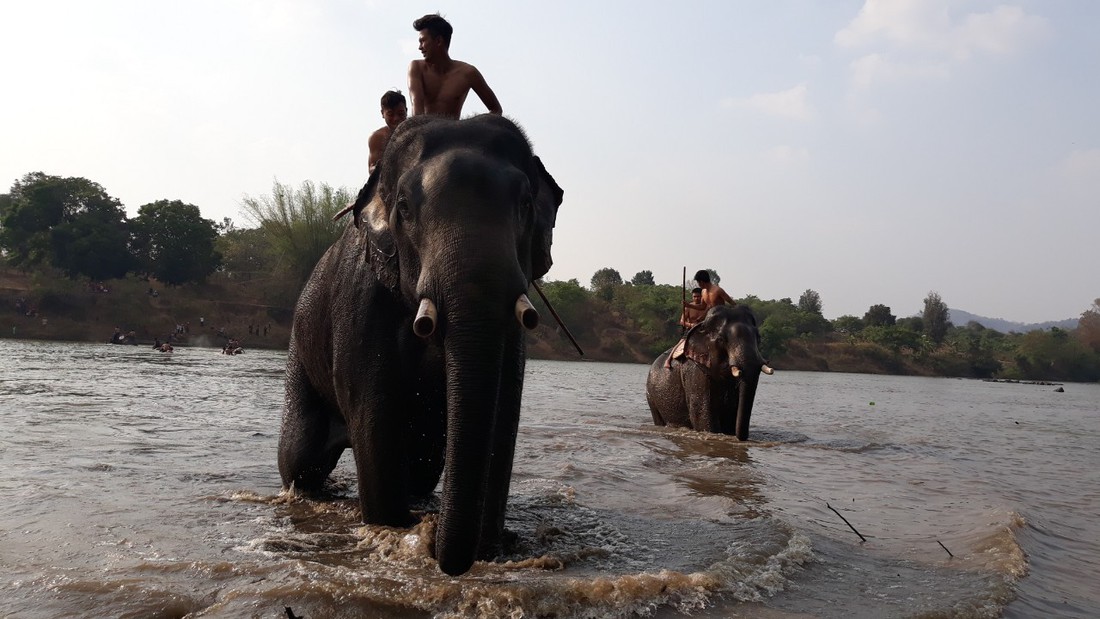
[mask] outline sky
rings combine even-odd
[[[887,304],[898,317],[918,313],[932,290],[952,308],[1023,323],[1079,317],[1100,294],[1100,36],[1100,3],[1087,0],[836,0],[521,2],[507,1],[195,0],[185,3],[109,0],[0,2],[0,193],[28,172],[85,177],[100,184],[135,216],[140,206],[165,198],[195,204],[207,219],[247,225],[241,199],[271,195],[274,181],[295,186],[308,181],[357,190],[367,180],[367,136],[383,124],[377,101],[387,89],[407,90],[408,61],[419,57],[412,20],[438,10],[455,26],[450,55],[479,67],[509,117],[521,124],[565,195],[555,228],[554,265],[546,279],[590,281],[594,271],[611,266],[627,281],[642,269],[652,271],[657,283],[681,285],[682,269],[714,268],[733,297],[798,298],[808,288],[820,293],[825,316],[863,315],[872,304]],[[482,103],[471,93],[463,114],[484,113]]]

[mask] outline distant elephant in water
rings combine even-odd
[[[404,527],[415,523],[409,501],[431,495],[444,472],[434,552],[442,570],[451,575],[465,573],[476,559],[500,556],[525,369],[525,329],[535,328],[539,316],[525,295],[530,283],[550,269],[551,233],[563,194],[515,123],[494,114],[460,120],[420,115],[402,123],[394,132],[380,162],[351,208],[355,218],[316,266],[297,303],[288,355],[284,412],[278,450],[278,463],[284,487],[312,494],[321,489],[346,447],[354,452],[362,519],[370,524]]]
[[[661,354],[653,363],[648,374],[646,391],[647,399],[655,424],[686,427],[702,431],[736,435],[739,440],[748,440],[749,424],[760,375],[774,373],[761,356],[759,345],[760,337],[755,316],[749,308],[740,305],[735,307],[719,306],[709,309],[704,320],[689,330],[680,344]]]

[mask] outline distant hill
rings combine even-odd
[[[1039,323],[1027,323],[1013,322],[998,318],[990,318],[972,314],[963,310],[949,309],[950,321],[955,325],[961,327],[972,321],[990,329],[1005,333],[1013,332],[1024,333],[1035,330],[1048,330],[1052,327],[1068,330],[1077,329],[1079,319],[1074,318],[1057,321],[1050,321]]]

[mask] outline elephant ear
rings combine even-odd
[[[722,320],[709,313],[705,319],[689,329],[685,336],[685,354],[710,369],[717,369],[721,364],[717,347],[715,343],[721,328]]]
[[[540,279],[548,272],[553,263],[551,253],[553,229],[555,225],[557,212],[563,198],[564,193],[546,169],[538,156],[532,156],[538,179],[534,206],[535,214],[535,221],[531,249],[532,280]]]
[[[382,165],[378,165],[375,169],[353,203],[350,207],[354,215],[354,224],[357,228],[364,229],[369,246],[368,258],[372,268],[381,283],[390,288],[396,288],[398,283],[398,260],[396,254],[396,247],[388,218],[388,210],[379,189],[379,181]]]

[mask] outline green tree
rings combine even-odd
[[[273,255],[271,242],[267,239],[265,231],[261,228],[238,228],[227,218],[220,227],[221,233],[216,240],[216,249],[222,256],[222,267],[229,272],[245,272],[249,273],[274,271],[277,257]]]
[[[543,283],[539,286],[568,329],[578,338],[590,330],[590,326],[593,322],[590,317],[594,310],[591,306],[591,297],[589,292],[582,287],[576,279],[571,279],[567,281],[552,281]],[[541,314],[543,305],[540,299],[535,299],[534,303]]]
[[[863,318],[864,325],[868,327],[873,326],[891,326],[896,324],[896,317],[891,313],[891,309],[887,306],[882,304],[877,304],[871,306]]]
[[[1035,330],[1022,335],[1016,355],[1016,362],[1025,378],[1037,380],[1069,380],[1083,382],[1092,382],[1100,380],[1100,356],[1077,339],[1070,337],[1067,331],[1054,327],[1049,331]]]
[[[618,271],[609,267],[598,269],[591,278],[591,283],[592,289],[598,297],[606,301],[610,301],[614,294],[615,288],[621,286],[623,281]]]
[[[951,325],[949,318],[949,309],[938,293],[931,291],[925,299],[922,317],[924,332],[932,341],[938,344],[943,342],[948,329]]]
[[[635,286],[653,286],[655,283],[652,271],[648,270],[643,270],[635,274],[631,280],[631,284]]]
[[[15,182],[0,209],[0,247],[6,251],[8,263],[28,269],[43,264],[52,264],[75,276],[91,270],[95,277],[107,277],[117,272],[118,264],[116,257],[126,250],[126,240],[120,228],[125,227],[125,211],[120,202],[106,193],[103,187],[85,178],[52,176],[35,171]],[[82,261],[99,252],[105,255],[96,264],[81,269]],[[83,233],[92,236],[75,248],[66,247],[65,243],[74,240]],[[60,227],[58,235],[53,234]]]
[[[617,270],[609,267],[598,269],[591,278],[591,285],[593,290],[598,290],[610,286],[617,286],[623,283],[621,276]]]
[[[811,289],[807,289],[800,297],[798,303],[798,307],[801,311],[821,315],[822,313],[822,302],[819,293]]]
[[[859,333],[864,327],[863,321],[858,317],[850,315],[845,315],[839,317],[833,321],[833,328],[835,331],[853,334]]]
[[[84,276],[97,280],[122,278],[135,267],[136,263],[130,250],[130,232],[123,208],[103,203],[100,208],[92,209],[54,227],[50,233],[50,263],[71,277]]]
[[[974,321],[970,321],[965,327],[949,329],[946,340],[954,349],[957,353],[965,358],[970,367],[971,375],[978,378],[990,378],[1002,369],[1003,365],[995,356],[1000,351],[996,341],[1001,334],[989,329]]]
[[[164,283],[173,285],[202,280],[219,266],[222,257],[216,250],[217,226],[214,221],[202,218],[198,207],[175,200],[162,200],[139,207],[139,215],[132,222],[135,254],[143,269]]]
[[[865,340],[887,348],[896,353],[900,352],[905,348],[919,353],[922,349],[921,334],[906,328],[897,326],[890,326],[872,325],[863,329],[860,336]]]
[[[894,325],[911,330],[917,333],[925,333],[923,318],[919,316],[911,316],[898,319]]]
[[[1090,347],[1094,352],[1100,353],[1100,298],[1094,300],[1093,304],[1091,308],[1082,313],[1076,332],[1078,337],[1082,343]]]
[[[245,217],[262,229],[271,246],[280,268],[299,281],[304,283],[317,263],[327,250],[339,237],[348,225],[348,219],[332,220],[354,197],[347,188],[334,189],[326,183],[316,185],[311,181],[304,181],[298,190],[275,181],[272,195],[255,198],[246,196],[241,203]]]

